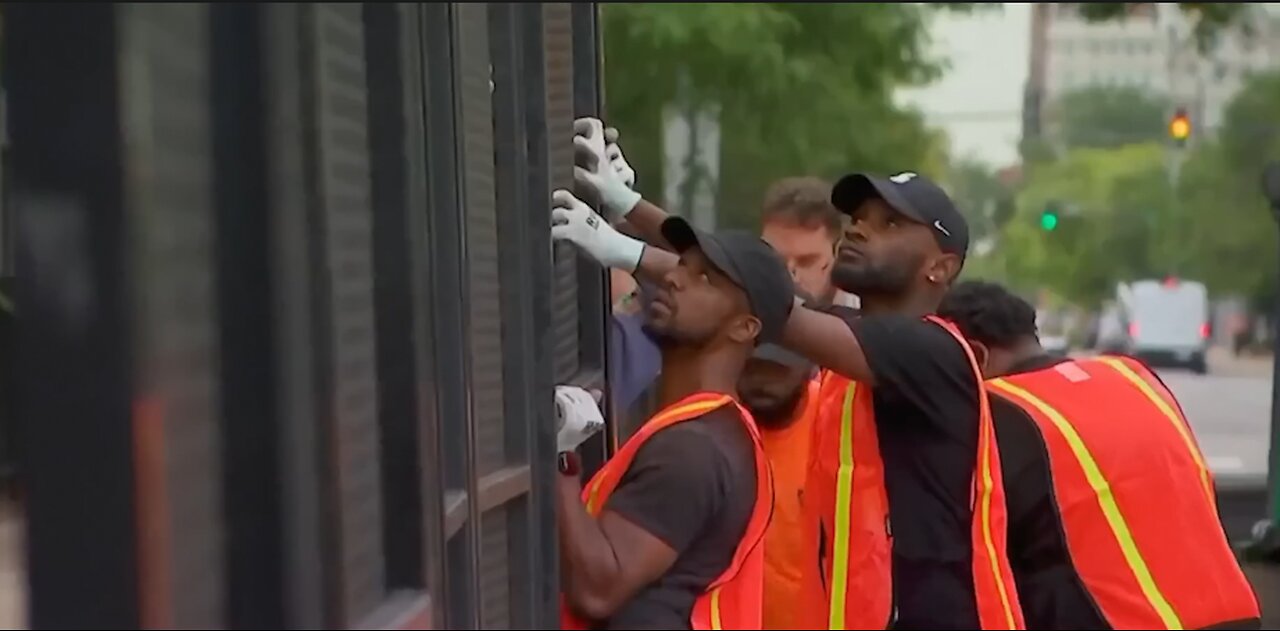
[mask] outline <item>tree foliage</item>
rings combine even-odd
[[[831,177],[851,169],[891,170],[895,169],[940,170],[946,162],[942,136],[926,127],[920,114],[894,106],[891,95],[897,86],[921,84],[937,77],[943,66],[926,54],[928,8],[917,4],[733,3],[603,4],[606,99],[609,122],[621,129],[628,157],[638,172],[638,187],[652,197],[661,194],[663,112],[671,104],[714,105],[719,112],[722,142],[718,203],[725,223],[752,223],[762,192],[771,180],[787,175],[813,174]]]
[[[1280,72],[1252,78],[1226,109],[1223,125],[1214,138],[1197,137],[1184,154],[1161,142],[1070,149],[1059,159],[1038,163],[1019,192],[1016,216],[1002,229],[998,265],[987,262],[982,270],[998,269],[1016,284],[1045,287],[1079,304],[1093,304],[1110,294],[1115,282],[1175,274],[1204,281],[1212,292],[1240,294],[1251,298],[1256,306],[1269,308],[1274,299],[1277,270],[1277,228],[1261,192],[1260,179],[1265,163],[1280,159]],[[1039,215],[1051,201],[1062,202],[1075,212],[1066,214],[1058,230],[1046,232],[1039,227]],[[1170,178],[1177,162],[1176,180]]]
[[[1158,142],[1166,138],[1169,103],[1166,99],[1136,87],[1095,86],[1067,93],[1055,104],[1056,116],[1060,139],[1065,146],[1073,148],[1108,148],[1148,142]]]

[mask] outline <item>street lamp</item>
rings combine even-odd
[[[1259,523],[1255,529],[1255,539],[1246,551],[1248,556],[1261,561],[1280,563],[1280,348],[1274,348],[1273,383],[1270,436],[1267,482],[1267,520]],[[1280,162],[1272,162],[1263,170],[1262,185],[1263,192],[1271,207],[1273,217],[1280,226]],[[1273,348],[1280,340],[1280,299],[1278,299],[1276,312],[1273,316]]]

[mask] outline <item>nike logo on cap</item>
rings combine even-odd
[[[937,230],[941,232],[947,236],[952,236],[950,232],[943,226],[940,220],[934,220],[933,225]]]

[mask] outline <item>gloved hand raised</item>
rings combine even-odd
[[[554,241],[566,240],[573,243],[586,254],[605,267],[622,269],[630,274],[638,265],[645,246],[643,242],[621,234],[589,207],[568,191],[561,189],[552,194],[553,205],[551,234]]]
[[[572,451],[593,435],[605,428],[604,420],[594,396],[584,389],[574,386],[560,385],[555,388],[558,452]]]
[[[616,128],[610,127],[604,129],[605,147],[605,154],[614,170],[627,186],[634,190],[635,186],[636,173],[625,159],[618,144],[619,132]]]
[[[602,121],[589,117],[577,119],[574,124],[575,166],[575,180],[579,185],[590,191],[600,200],[602,212],[612,221],[622,220],[640,200],[641,196],[630,188],[624,175],[627,171],[631,171],[630,180],[634,182],[634,173],[626,163],[615,142],[616,158],[610,158]]]

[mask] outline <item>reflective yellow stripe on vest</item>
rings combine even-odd
[[[1127,365],[1118,359],[1109,357],[1099,357],[1099,361],[1113,368],[1142,392],[1162,413],[1173,425],[1178,432],[1196,464],[1199,470],[1203,488],[1210,503],[1216,507],[1216,503],[1214,499],[1213,487],[1209,472],[1202,458],[1201,454],[1186,425],[1175,411],[1168,404],[1142,377],[1137,374]]]
[[[981,521],[984,540],[990,562],[993,579],[996,584],[1005,616],[1008,630],[1017,628],[1012,607],[1009,601],[1008,591],[1005,585],[998,554],[994,543],[991,522],[991,507],[994,484],[991,469],[991,457],[992,441],[988,432],[982,432],[979,438],[981,445],[979,456],[982,491]]]
[[[1068,420],[1059,412],[1044,401],[1029,392],[1002,379],[996,379],[988,383],[1004,393],[1021,400],[1035,408],[1050,420],[1063,436],[1079,463],[1098,500],[1106,519],[1127,562],[1144,595],[1168,629],[1182,629],[1182,623],[1159,588],[1138,548],[1127,523],[1117,504],[1107,481],[1089,450]]]
[[[723,399],[708,401],[701,401],[674,408],[651,419],[648,423],[661,423],[674,416],[689,414],[694,414],[719,408],[726,403]],[[599,511],[598,500],[599,491],[605,477],[597,475],[592,484],[587,506],[588,515],[597,515]]]
[[[719,630],[723,629],[721,616],[720,603],[720,588],[718,587],[711,592],[710,607],[710,621],[711,629],[715,630]]]
[[[857,384],[852,381],[847,388],[842,408],[836,494],[835,499],[835,516],[832,569],[829,612],[829,629],[845,629],[845,604],[848,574],[848,563],[852,490],[852,478],[854,466],[853,453],[853,408]]]

